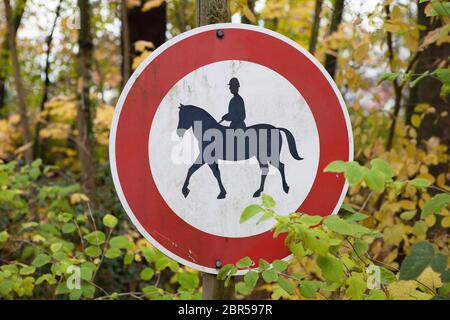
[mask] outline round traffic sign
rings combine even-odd
[[[263,192],[277,199],[277,214],[288,214],[295,211],[322,216],[337,212],[348,188],[342,174],[324,173],[323,168],[333,160],[352,160],[353,146],[350,121],[344,102],[334,82],[321,65],[305,50],[294,42],[281,35],[263,28],[248,25],[218,24],[198,28],[184,33],[170,40],[156,50],[138,67],[125,86],[116,108],[110,135],[110,161],[114,184],[123,207],[141,233],[158,249],[179,262],[204,272],[217,273],[217,264],[236,263],[240,258],[248,256],[257,262],[260,258],[268,261],[285,258],[290,254],[284,244],[284,236],[273,238],[272,229],[274,221],[268,220],[258,224],[256,217],[240,224],[239,219],[243,209],[251,203],[258,203]]]

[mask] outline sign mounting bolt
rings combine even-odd
[[[215,263],[215,267],[218,269],[222,267],[222,262],[220,260],[216,260]]]
[[[220,29],[216,31],[216,36],[220,39],[222,39],[224,36],[224,31],[221,29]]]

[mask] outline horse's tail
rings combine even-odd
[[[288,146],[289,146],[289,150],[294,159],[298,160],[302,160],[304,159],[300,157],[297,151],[296,145],[294,137],[290,131],[284,128],[279,128],[280,131],[284,132],[287,138]]]

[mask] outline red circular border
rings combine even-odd
[[[168,47],[145,67],[129,91],[124,101],[118,120],[115,143],[115,154],[117,174],[124,196],[135,217],[146,231],[163,247],[177,256],[198,265],[208,268],[214,268],[215,260],[220,260],[223,264],[232,263],[247,255],[255,261],[261,258],[270,261],[287,257],[290,253],[285,246],[283,236],[274,239],[271,230],[255,236],[239,238],[227,238],[206,233],[188,224],[174,213],[165,202],[159,192],[152,177],[148,157],[148,143],[150,128],[155,113],[160,103],[168,91],[184,76],[205,65],[224,60],[240,60],[253,62],[270,68],[283,76],[292,83],[302,95],[313,113],[319,134],[320,146],[320,157],[316,178],[307,197],[298,210],[309,214],[328,215],[336,208],[346,181],[342,175],[323,173],[324,167],[333,160],[349,160],[349,132],[339,100],[331,85],[322,72],[313,62],[295,47],[269,34],[246,29],[232,28],[225,30],[225,38],[217,39],[215,30],[207,30],[188,37]],[[178,186],[174,186],[174,192],[179,192]]]

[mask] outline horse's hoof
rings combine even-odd
[[[183,194],[185,198],[187,197],[190,191],[188,188],[183,188],[182,190],[182,194]]]
[[[226,192],[221,192],[217,197],[217,199],[224,199],[226,195]]]
[[[253,195],[254,198],[260,197],[261,193],[260,189],[259,191],[258,189]]]
[[[284,185],[286,186],[283,186],[283,189],[285,193],[288,193],[290,188],[288,185]]]

